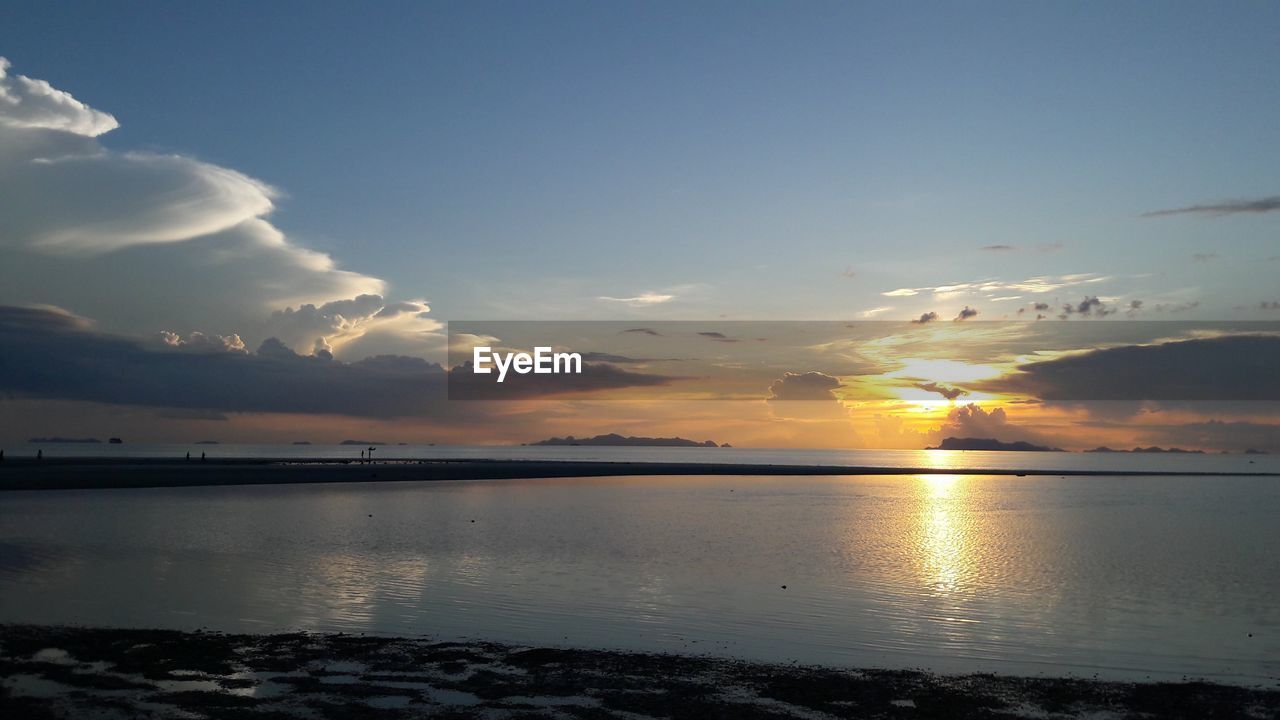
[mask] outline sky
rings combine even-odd
[[[35,332],[62,334],[39,347],[68,361],[105,342],[141,369],[154,353],[232,353],[259,362],[334,362],[346,373],[414,373],[441,362],[448,320],[785,321],[953,319],[1076,322],[1280,321],[1280,164],[1279,125],[1280,7],[1270,4],[1165,3],[623,3],[42,3],[12,2],[0,33],[0,302],[15,343]],[[161,401],[143,387],[69,388],[29,372],[51,358],[29,353],[7,359],[8,387],[0,387],[0,438],[13,443],[37,434],[121,434],[150,439],[342,437],[360,430],[472,442],[530,441],[546,428],[672,434],[671,429],[764,445],[921,444],[971,409],[972,394],[910,415],[921,437],[888,441],[875,435],[895,408],[861,409],[865,427],[843,434],[778,422],[762,377],[756,430],[725,430],[725,411],[679,411],[667,400],[639,408],[555,404],[527,410],[423,401],[424,410],[298,406]],[[1253,404],[1234,411],[1178,408],[1152,428],[1219,421],[1266,424],[1275,416]],[[1107,435],[1078,436],[1080,423],[1110,422],[1076,409],[1023,409],[1078,445]],[[770,372],[823,372],[850,386],[859,380],[806,355],[780,353]],[[208,387],[214,369],[183,369],[159,389]],[[1001,409],[1001,401],[1045,401],[1033,393],[988,398],[983,414]],[[1132,441],[1183,438],[1157,429]],[[1206,332],[1181,324],[1174,340]],[[279,383],[306,385],[284,370]]]

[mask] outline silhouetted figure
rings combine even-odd
[[[374,447],[369,447],[368,450],[368,457],[371,463],[372,458],[372,454],[375,449]]]
[[[360,456],[362,464],[365,460],[365,451],[362,449],[360,452]]]
[[[4,460],[4,451],[2,450],[0,450],[0,462],[1,464]]]
[[[37,452],[37,460],[42,460],[43,456],[43,452],[41,448]]]
[[[189,450],[186,454],[186,458],[185,458],[188,462],[190,459],[190,453]]]
[[[206,459],[206,453],[202,451],[200,461],[203,463]]]

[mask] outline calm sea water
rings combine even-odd
[[[1280,478],[1014,477],[930,475],[854,477],[665,477],[228,487],[3,493],[0,497],[0,621],[261,631],[289,629],[334,630],[495,639],[509,642],[679,651],[820,664],[1166,679],[1188,676],[1274,686],[1280,677]]]

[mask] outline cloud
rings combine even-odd
[[[934,382],[928,382],[924,383],[918,383],[912,386],[928,392],[938,393],[948,400],[954,400],[961,396],[968,395],[968,391],[950,386],[944,385]]]
[[[645,328],[632,328],[620,331],[622,333],[627,333],[644,334],[657,337],[662,336],[661,333],[651,328]]]
[[[1005,408],[997,407],[989,411],[974,402],[953,408],[942,425],[927,435],[933,445],[948,437],[993,439],[1005,442],[1025,441],[1039,444],[1045,442],[1043,437],[1031,429],[1018,426],[1011,422]]]
[[[266,326],[271,336],[281,340],[294,349],[310,347],[319,340],[330,350],[363,335],[372,328],[416,320],[430,310],[424,301],[407,301],[387,305],[381,295],[365,294],[353,298],[328,302],[321,305],[307,304],[274,312]]]
[[[931,293],[938,298],[954,297],[962,294],[1019,292],[1037,294],[1057,291],[1071,287],[1108,281],[1111,277],[1092,273],[1078,273],[1058,276],[1037,276],[1018,281],[1005,281],[994,279],[934,286],[910,288],[901,288],[880,293],[889,297],[910,297],[925,293]]]
[[[1220,259],[1221,255],[1214,253],[1196,253],[1192,255],[1193,261],[1204,263],[1211,262]]]
[[[228,336],[214,335],[207,335],[197,331],[184,338],[179,334],[167,331],[161,331],[157,336],[158,341],[166,347],[184,350],[190,352],[233,352],[242,353],[247,352],[244,342],[238,335],[233,334]]]
[[[156,344],[90,330],[86,320],[57,309],[0,307],[0,345],[7,349],[0,357],[0,392],[19,398],[37,398],[239,413],[315,413],[384,418],[444,414],[445,373],[439,365],[414,357],[384,356],[346,363],[319,356],[298,355],[278,340],[266,339],[256,353],[243,352],[233,340],[179,338],[171,333]]]
[[[118,127],[118,121],[109,114],[92,109],[65,92],[55,89],[46,81],[34,79],[21,75],[11,75],[8,71],[12,64],[5,58],[0,56],[0,124],[14,128],[54,130],[90,137],[95,137]]]
[[[937,312],[930,311],[922,314],[917,318],[910,321],[914,324],[926,324],[938,320],[939,317]]]
[[[894,310],[892,306],[881,306],[865,310],[859,313],[860,317],[869,318]]]
[[[644,292],[639,295],[625,298],[605,296],[600,296],[596,299],[603,301],[622,304],[632,307],[647,307],[653,305],[665,303],[675,299],[676,295],[654,292]]]
[[[1011,251],[1015,249],[1013,246],[1005,244],[996,244],[994,245],[990,245],[982,246],[980,249],[984,251],[997,252],[1004,252]]]
[[[1141,217],[1158,217],[1185,214],[1201,214],[1215,217],[1229,215],[1247,213],[1264,213],[1280,210],[1280,196],[1272,196],[1257,199],[1228,201],[1216,203],[1195,205],[1144,212]]]
[[[970,319],[978,315],[979,311],[966,305],[958,314],[954,320],[955,321],[962,321]]]
[[[701,331],[696,334],[700,336],[717,342],[730,343],[740,342],[738,338],[729,337],[722,333],[713,331]]]
[[[188,334],[194,330],[225,336],[238,335],[251,345],[273,335],[274,312],[287,308],[356,300],[369,294],[384,299],[388,290],[383,280],[338,268],[329,256],[295,244],[264,218],[273,211],[278,193],[267,184],[236,171],[180,155],[108,150],[95,138],[117,126],[115,119],[40,81],[9,74],[7,61],[0,72],[0,304],[45,303],[91,313],[108,330],[146,336],[162,331]],[[324,341],[338,348],[362,332],[380,332],[409,348],[423,344],[422,335],[438,326],[399,302],[385,301],[378,322],[362,322],[358,328],[343,324]],[[318,337],[287,338],[292,347],[311,349]]]
[[[819,372],[811,371],[804,373],[786,372],[783,377],[774,381],[769,388],[770,393],[766,400],[770,402],[789,401],[838,401],[834,391],[843,385],[838,378]]]
[[[1018,366],[1016,373],[970,386],[977,390],[1023,394],[1047,401],[1235,401],[1280,400],[1280,374],[1274,370],[1280,366],[1280,335],[1228,335],[1217,337],[1166,342],[1149,345],[1131,345],[1090,351]]]
[[[1117,309],[1109,306],[1096,296],[1087,296],[1078,303],[1073,304],[1069,303],[1063,306],[1063,312],[1059,317],[1063,319],[1073,315],[1101,318],[1117,313]],[[1136,311],[1136,307],[1130,304],[1130,312]],[[1141,306],[1140,302],[1137,307]]]
[[[1280,452],[1280,424],[1250,422],[1246,421],[1224,421],[1211,419],[1207,421],[1155,427],[1153,435],[1155,439],[1167,445],[1234,452],[1241,452],[1249,449],[1262,450],[1269,452]]]

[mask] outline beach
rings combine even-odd
[[[933,674],[907,670],[856,670],[755,663],[685,655],[629,653],[361,635],[305,634],[248,635],[200,632],[0,625],[0,715],[16,718],[98,717],[309,718],[580,718],[586,720],[657,718],[823,719],[828,718],[1140,718],[1273,718],[1280,715],[1280,692],[1198,682],[1122,683],[1087,679]]]

